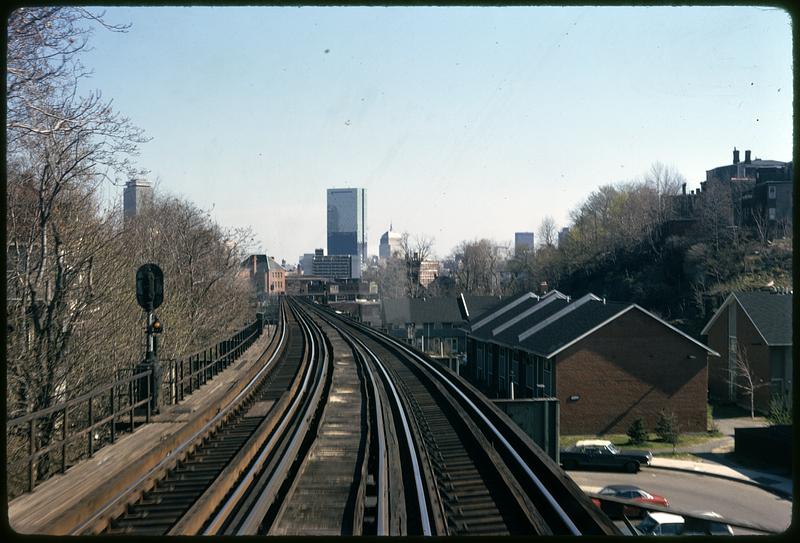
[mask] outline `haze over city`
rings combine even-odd
[[[111,24],[133,24],[127,34],[97,30],[83,62],[95,73],[82,86],[98,89],[153,139],[142,147],[138,164],[163,191],[188,197],[226,227],[252,225],[262,249],[289,262],[326,244],[326,188],[366,187],[369,254],[377,254],[378,238],[387,228],[435,237],[435,253],[445,257],[460,240],[484,237],[511,242],[515,231],[534,231],[545,215],[552,215],[559,227],[568,226],[569,212],[600,185],[637,178],[657,160],[677,169],[695,189],[709,168],[730,163],[732,148],[752,149],[754,157],[790,161],[792,148],[792,51],[790,17],[780,9],[757,7],[662,7],[366,8],[270,7],[214,8],[108,7],[105,16]],[[121,201],[121,186],[106,188],[106,200]]]

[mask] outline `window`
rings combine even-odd
[[[769,209],[768,207],[768,214],[769,220],[775,220],[776,214],[775,208],[774,207],[770,207]]]
[[[768,187],[768,198],[771,199],[775,199],[776,197],[776,188],[774,185]]]
[[[552,388],[552,380],[551,363],[550,359],[543,359],[544,373],[543,377],[544,391],[545,396],[552,396],[553,393]]]
[[[534,387],[534,382],[533,378],[534,370],[533,364],[529,358],[526,363],[525,380],[525,384],[528,391],[528,396],[533,397]]]
[[[458,350],[458,339],[456,338],[450,338],[451,352],[457,352]]]
[[[519,363],[517,357],[518,356],[514,356],[512,361],[511,374],[511,379],[515,384],[519,384]]]

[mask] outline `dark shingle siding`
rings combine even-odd
[[[738,292],[733,294],[750,317],[756,327],[769,345],[792,345],[792,295],[756,291],[752,292]]]

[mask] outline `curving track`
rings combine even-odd
[[[326,309],[288,300],[283,305],[280,339],[247,390],[207,426],[206,434],[186,445],[183,456],[161,471],[164,475],[148,483],[139,499],[106,525],[107,534],[304,535],[427,535],[618,534],[617,530],[565,474],[484,397],[459,378],[408,347],[369,328],[341,318]]]

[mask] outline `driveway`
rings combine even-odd
[[[756,417],[752,419],[749,417],[733,417],[731,418],[717,418],[713,419],[714,423],[719,431],[723,436],[717,439],[713,439],[701,444],[686,446],[678,446],[675,452],[689,453],[724,454],[733,453],[735,446],[734,438],[735,434],[735,428],[743,428],[762,427],[769,426],[767,419],[763,417]]]

